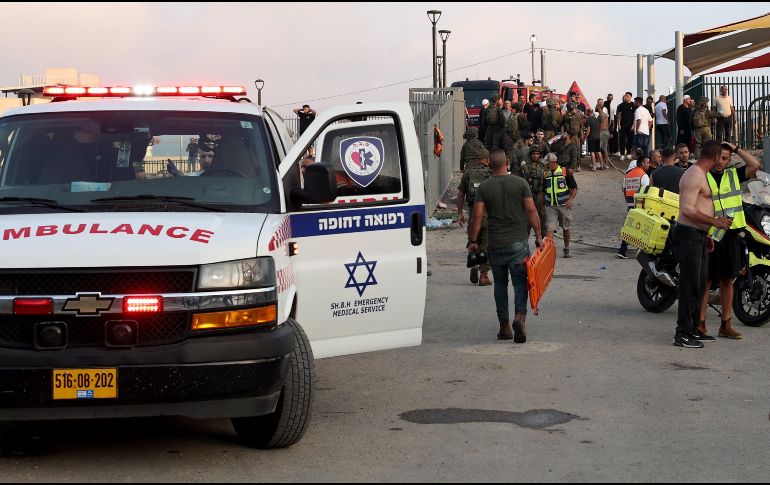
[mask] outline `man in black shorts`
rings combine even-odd
[[[760,162],[747,151],[736,145],[721,142],[721,155],[707,176],[708,183],[712,191],[715,215],[729,217],[734,221],[728,231],[716,230],[712,236],[715,242],[714,251],[709,254],[708,273],[709,281],[719,282],[722,318],[718,334],[720,338],[741,339],[742,335],[733,328],[731,322],[733,295],[733,281],[739,274],[741,267],[741,247],[738,235],[740,229],[746,226],[746,220],[743,212],[740,183],[753,178],[760,167]],[[698,329],[705,334],[706,312],[710,285],[706,285]],[[728,167],[733,153],[741,157],[745,165],[738,168]]]

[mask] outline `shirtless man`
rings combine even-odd
[[[696,329],[696,323],[700,318],[700,306],[707,281],[707,256],[714,248],[714,241],[706,234],[711,226],[727,230],[732,225],[732,219],[724,217],[714,217],[714,206],[712,200],[712,193],[707,180],[707,175],[721,155],[721,145],[713,140],[708,140],[703,145],[697,161],[690,169],[686,170],[680,181],[680,207],[679,216],[672,235],[673,251],[680,264],[680,277],[678,289],[679,300],[677,325],[673,345],[688,348],[703,348],[703,342],[707,337]]]

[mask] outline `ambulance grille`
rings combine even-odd
[[[68,347],[105,347],[105,323],[110,320],[135,320],[138,325],[138,346],[166,345],[180,342],[187,337],[189,325],[189,315],[185,313],[162,313],[138,318],[134,315],[113,315],[90,318],[80,318],[73,316],[64,316],[60,315],[44,317],[38,316],[24,316],[0,315],[0,347],[24,349],[34,349],[34,327],[36,323],[44,321],[56,321],[66,323],[67,327]]]
[[[55,272],[32,272],[4,271],[0,272],[0,295],[73,295],[79,292],[99,292],[103,294],[141,294],[186,293],[195,290],[196,271],[193,267],[176,270],[96,270],[90,269]]]

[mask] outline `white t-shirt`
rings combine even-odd
[[[715,98],[715,102],[717,110],[718,116],[726,117],[731,116],[731,106],[733,106],[733,101],[730,95],[724,97],[718,96]]]
[[[655,105],[656,123],[660,125],[668,124],[668,120],[663,116],[663,111],[667,111],[667,104],[664,102],[659,102]]]
[[[640,106],[640,107],[636,109],[634,116],[635,125],[637,120],[641,120],[640,125],[639,123],[638,133],[641,134],[649,135],[649,122],[653,120],[649,112],[644,106]]]

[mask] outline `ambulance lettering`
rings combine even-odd
[[[377,265],[377,261],[371,260],[367,260],[359,250],[359,252],[353,263],[345,263],[344,266],[348,275],[348,278],[344,288],[355,288],[360,299],[349,300],[331,303],[330,310],[334,318],[380,312],[386,311],[388,301],[390,297],[376,297],[362,298],[367,288],[378,284],[374,273]]]
[[[32,227],[6,228],[2,230],[2,240],[4,241],[61,235],[101,234],[106,235],[119,234],[162,237],[166,237],[179,240],[184,239],[204,244],[208,244],[211,238],[216,234],[212,231],[201,229],[195,229],[179,226],[166,227],[162,225],[153,225],[143,224],[137,227],[129,223],[123,223],[112,226],[103,226],[99,223],[93,224],[66,224],[62,226],[56,225],[43,225]]]

